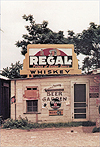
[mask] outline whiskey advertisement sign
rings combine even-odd
[[[20,74],[23,75],[27,75],[29,77],[33,77],[33,75],[53,75],[72,74],[81,74],[81,70],[78,69],[78,61],[74,52],[74,46],[72,45],[59,45],[53,44],[55,45],[50,44],[46,45],[41,45],[31,44],[27,46],[27,52],[25,56],[25,58],[23,64],[23,70],[20,71]]]

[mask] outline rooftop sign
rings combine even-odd
[[[20,71],[20,74],[23,75],[27,75],[29,77],[33,77],[33,75],[55,75],[72,74],[81,74],[81,70],[78,69],[78,59],[76,58],[76,54],[74,52],[74,47],[73,45],[63,44],[29,44],[27,47],[27,53],[25,54],[25,58],[23,62],[23,70]]]

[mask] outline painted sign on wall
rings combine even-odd
[[[89,96],[91,98],[99,98],[99,86],[90,86],[89,93],[90,91]]]
[[[99,86],[90,86],[89,92],[99,92]]]
[[[54,44],[55,45],[50,44],[46,45],[38,45],[34,44],[32,45],[28,45],[27,48],[27,52],[25,56],[25,59],[23,63],[23,70],[20,71],[20,74],[23,75],[27,75],[29,77],[33,77],[33,75],[51,75],[72,74],[81,74],[81,70],[78,69],[78,61],[74,52],[74,47],[73,45],[63,44],[65,45],[58,44],[60,45]]]
[[[61,107],[62,103],[63,102],[67,103],[68,101],[68,99],[64,90],[64,89],[63,85],[56,83],[58,84],[55,84],[50,87],[44,89],[45,93],[43,93],[42,103],[43,107],[46,107],[48,103],[50,107],[55,110],[59,109]]]
[[[63,115],[63,110],[49,110],[49,116],[59,116]]]
[[[59,99],[55,98],[51,100],[50,103],[50,107],[56,110],[57,108],[58,110],[61,106],[61,103]]]
[[[44,89],[46,93],[46,97],[45,95],[42,99],[43,102],[49,101],[52,101],[54,99],[58,99],[58,101],[67,101],[67,96],[64,96],[64,88],[61,87],[61,84],[57,84],[59,85],[54,85],[51,87],[50,88],[46,88]]]

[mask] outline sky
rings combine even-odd
[[[1,0],[0,5],[1,9],[0,16],[1,23],[0,21],[0,29],[2,30],[0,33],[0,45],[1,43],[0,50],[0,60],[1,58],[0,71],[4,68],[9,67],[12,63],[16,64],[16,61],[20,61],[20,63],[23,63],[23,59],[25,59],[25,58],[21,53],[21,48],[16,47],[15,44],[18,40],[22,40],[22,36],[23,34],[27,34],[25,27],[26,26],[28,22],[24,21],[22,17],[25,13],[27,15],[32,14],[36,23],[42,23],[44,19],[45,20],[48,21],[49,25],[48,26],[49,28],[56,32],[60,31],[60,30],[64,32],[65,37],[67,37],[67,32],[68,30],[72,30],[76,33],[81,33],[84,29],[88,29],[90,21],[91,22],[95,22],[98,26],[100,23],[99,16],[100,18],[100,4],[99,0],[61,0],[63,1],[55,0],[49,0],[51,1],[45,0],[47,1],[39,0],[35,1],[31,0],[24,1],[24,0],[11,1],[7,0]],[[78,59],[80,60],[79,64],[81,64],[83,57],[79,55]]]

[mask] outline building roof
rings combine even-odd
[[[11,81],[24,80],[38,79],[42,79],[51,78],[60,78],[67,77],[71,77],[76,76],[74,77],[78,76],[82,76],[80,77],[85,76],[89,76],[93,77],[95,75],[91,74],[79,74],[71,75],[67,74],[69,75],[53,75],[55,76],[51,75],[52,76],[49,75],[45,76],[47,75],[43,76],[38,76],[29,78],[25,77],[27,78],[18,78],[10,79]]]
[[[10,80],[10,79],[1,75],[0,74],[0,79],[9,80]]]

